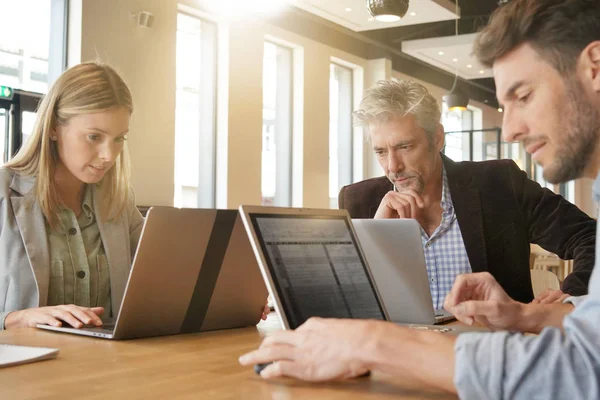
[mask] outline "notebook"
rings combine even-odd
[[[391,320],[400,323],[433,324],[454,320],[454,316],[442,309],[434,310],[422,245],[419,223],[413,219],[353,219],[352,222],[365,255],[373,276]]]
[[[14,345],[4,344],[0,344],[0,368],[45,360],[56,358],[59,351],[59,349],[54,348],[34,347]]]
[[[385,305],[347,211],[341,210],[252,206],[240,206],[240,212],[262,274],[284,329],[296,329],[310,317],[373,319],[392,321]],[[454,335],[467,331],[488,330],[477,327],[449,327],[413,322],[398,322],[411,328],[434,331]],[[422,289],[429,300],[426,312],[431,318],[425,321],[434,322],[430,293],[427,287]]]
[[[141,338],[255,326],[260,320],[268,294],[241,219],[237,210],[191,209],[168,207],[151,207],[147,214],[121,305],[116,320],[104,321],[103,327],[85,327],[78,329],[64,325],[60,327],[38,324],[37,328],[67,333],[97,337],[115,340]]]

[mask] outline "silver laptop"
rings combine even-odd
[[[368,264],[346,210],[309,209],[250,206],[240,206],[240,212],[261,270],[276,310],[280,316],[284,329],[295,329],[312,316],[331,318],[352,318],[390,320]],[[456,333],[454,327],[438,327],[431,325],[410,324],[411,327]]]
[[[410,219],[353,219],[352,222],[369,265],[376,284],[390,317],[390,321],[402,323],[431,324],[454,320],[453,316],[444,310],[434,310],[432,301],[418,221]]]
[[[252,326],[259,322],[268,294],[245,230],[237,210],[193,209],[182,209],[167,207],[151,207],[147,214],[117,319],[111,324],[108,320],[102,327],[83,328],[55,327],[37,324],[37,328],[110,339],[129,339]]]

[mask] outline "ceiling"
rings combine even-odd
[[[412,40],[404,41],[400,43],[403,52],[423,61],[442,69],[450,73],[455,74],[465,79],[470,79],[493,78],[492,70],[481,65],[476,58],[471,55],[474,41],[477,35],[475,32],[470,34],[463,34],[456,36],[450,36]]]
[[[442,21],[448,21],[456,19],[455,4],[450,0],[414,0],[410,3],[408,12],[404,18],[397,22],[387,23],[374,20],[369,13],[366,6],[366,0],[287,0],[293,5],[355,31],[363,31],[381,29],[393,27],[413,25]]]
[[[495,94],[495,87],[492,77],[491,70],[483,68],[471,54],[475,34],[487,21],[490,15],[498,6],[498,0],[458,0],[460,18],[457,25],[454,12],[456,5],[454,0],[410,0],[409,10],[406,16],[397,23],[383,23],[369,20],[370,15],[366,9],[366,0],[286,0],[296,7],[349,29],[369,40],[399,52],[409,59],[416,59],[428,66],[433,70],[442,70],[451,75],[457,72],[460,77],[466,80],[468,84]],[[459,36],[455,37],[455,29],[458,29]]]

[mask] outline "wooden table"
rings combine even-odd
[[[366,399],[387,398],[416,399],[453,399],[453,396],[419,386],[418,382],[409,382],[379,374],[366,378],[323,384],[311,384],[289,379],[268,382],[263,380],[250,368],[240,366],[237,360],[239,355],[255,348],[260,344],[262,337],[279,328],[277,316],[272,316],[256,328],[251,328],[125,341],[114,341],[74,335],[49,332],[30,328],[0,332],[0,343],[61,348],[57,359],[0,369],[0,399],[68,399],[73,398],[102,399],[173,398],[214,399]]]

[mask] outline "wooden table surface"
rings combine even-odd
[[[56,359],[0,369],[0,399],[65,399],[76,398],[99,399],[175,398],[214,399],[375,399],[383,398],[416,399],[453,399],[453,396],[423,387],[417,383],[378,374],[366,378],[323,384],[311,384],[289,379],[268,382],[263,380],[250,368],[240,366],[237,360],[239,355],[255,348],[260,344],[262,337],[279,328],[278,316],[271,315],[267,321],[259,324],[258,328],[250,328],[125,341],[114,341],[28,328],[0,332],[0,343],[60,348],[60,353]]]

